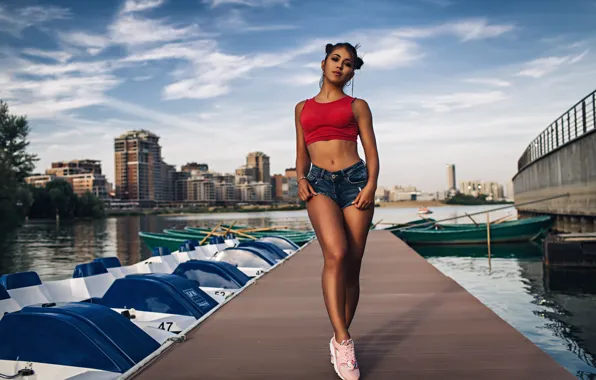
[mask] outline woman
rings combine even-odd
[[[329,342],[332,362],[339,377],[345,380],[359,379],[359,368],[356,360],[353,341],[348,330],[354,317],[359,298],[359,274],[368,233],[374,210],[374,196],[377,186],[379,162],[370,109],[366,101],[348,96],[342,91],[348,82],[353,82],[354,72],[364,64],[353,45],[347,43],[327,44],[325,59],[321,62],[322,75],[320,92],[314,97],[297,104],[295,110],[298,186],[299,199],[307,202],[307,211],[324,255],[324,267],[322,275],[323,298],[335,334]],[[366,165],[359,157],[357,147],[357,136],[361,139],[366,158]]]

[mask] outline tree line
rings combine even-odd
[[[4,101],[0,100],[0,232],[19,225],[27,218],[54,218],[58,216],[62,219],[71,219],[77,217],[101,217],[105,215],[104,203],[98,198],[89,192],[81,196],[75,194],[71,184],[63,179],[57,179],[49,182],[43,187],[36,187],[25,183],[25,178],[31,175],[39,158],[34,154],[28,152],[30,127],[26,116],[18,116],[10,114],[8,106]]]

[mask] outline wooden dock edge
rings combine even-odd
[[[402,241],[388,231],[371,231],[361,275],[362,291],[358,314],[358,332],[353,333],[359,352],[359,360],[366,371],[362,379],[429,379],[438,376],[447,379],[536,379],[577,379],[553,358],[452,279],[444,274]],[[311,281],[321,274],[305,271],[318,267],[322,260],[317,240],[312,240],[289,258],[182,333],[194,335],[192,341],[172,345],[148,357],[119,378],[163,378],[164,373],[173,379],[195,378],[234,379],[296,379],[308,376],[310,380],[338,378],[329,364],[319,340],[328,338],[329,325],[325,310],[310,310],[301,308],[320,298],[320,282]],[[287,332],[287,325],[297,325],[297,320],[308,327],[309,334],[293,334],[299,342],[289,347],[279,343],[279,330]],[[285,300],[300,304],[293,308],[304,311],[304,315],[293,316],[280,300],[286,292]],[[303,281],[300,288],[283,288],[297,280]],[[245,342],[239,343],[231,339],[240,331]],[[257,307],[277,302],[271,310]],[[259,341],[259,346],[250,346],[251,342]],[[257,303],[251,309],[245,305]],[[209,324],[202,324],[208,317]],[[260,332],[253,323],[261,327]]]

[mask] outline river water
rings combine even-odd
[[[518,244],[491,248],[492,260],[488,261],[485,247],[414,247],[417,251],[442,272],[456,281],[497,314],[580,379],[596,380],[596,271],[555,271],[542,266],[540,247],[532,244]],[[52,223],[29,223],[0,242],[0,274],[32,270],[37,272],[44,281],[71,277],[75,265],[103,256],[118,256],[123,265],[132,264],[150,256],[150,252],[137,236],[140,231],[160,232],[165,228],[180,228],[185,226],[212,227],[221,222],[255,226],[286,226],[297,229],[310,229],[306,211],[182,215],[170,216],[137,216],[110,218],[104,220]],[[416,208],[376,208],[374,222],[380,221],[399,223],[417,219]],[[433,208],[435,219],[450,218],[498,207],[494,206],[446,206]],[[515,209],[491,212],[491,220],[508,215],[516,216]],[[486,222],[486,215],[473,216],[477,222]],[[461,218],[460,223],[472,223],[468,218]]]

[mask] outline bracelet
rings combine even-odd
[[[297,182],[298,184],[301,180],[306,179],[308,178],[304,176],[300,178]]]

